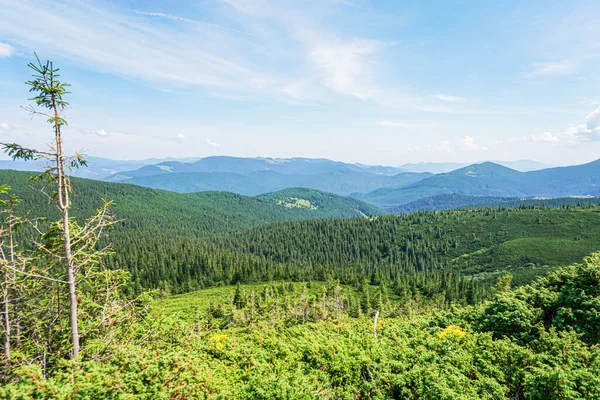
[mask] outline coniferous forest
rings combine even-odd
[[[0,398],[25,399],[357,398],[436,399],[600,399],[600,207],[592,201],[513,202],[442,211],[421,211],[392,215],[362,201],[308,189],[292,189],[254,197],[218,192],[180,194],[130,185],[69,178],[71,168],[86,168],[85,155],[64,155],[62,145],[68,90],[51,62],[36,61],[29,86],[33,96],[32,116],[45,113],[54,140],[47,150],[27,148],[12,142],[2,146],[13,159],[48,161],[46,170],[38,174],[0,170],[0,247],[3,356],[0,362]]]

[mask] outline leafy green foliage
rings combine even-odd
[[[420,313],[385,317],[379,325],[377,338],[373,336],[371,317],[353,317],[347,312],[333,313],[323,320],[286,320],[284,310],[274,316],[247,320],[240,317],[249,305],[231,305],[236,323],[221,325],[206,317],[209,308],[197,309],[197,318],[186,304],[192,296],[160,300],[149,317],[140,319],[140,328],[128,333],[126,343],[109,345],[111,357],[99,361],[89,347],[82,362],[63,362],[46,379],[37,366],[22,366],[15,371],[18,379],[0,388],[0,398],[121,398],[128,396],[145,399],[166,398],[292,398],[512,399],[591,399],[600,396],[600,349],[588,338],[599,338],[595,332],[585,333],[594,320],[578,319],[563,321],[552,310],[568,307],[576,315],[595,314],[589,305],[598,302],[597,281],[600,269],[600,255],[596,254],[582,264],[562,268],[526,287],[498,293],[495,298],[478,306],[422,309]],[[297,285],[278,283],[272,285],[228,287],[199,292],[194,299],[201,301],[207,293],[206,306],[219,298],[235,300],[236,293],[260,293],[272,287],[281,300],[293,303],[309,293],[327,292],[327,284],[318,284],[304,290]],[[506,334],[506,324],[501,320],[485,320],[506,305],[511,309],[534,310],[543,304],[538,330],[531,330],[525,318],[515,320],[530,335]],[[176,306],[186,311],[184,317],[168,318]],[[345,294],[357,292],[344,287]],[[578,298],[581,292],[586,292],[586,298]]]

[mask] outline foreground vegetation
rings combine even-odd
[[[148,398],[306,398],[501,399],[590,399],[600,397],[600,351],[598,345],[600,302],[600,253],[580,264],[559,269],[529,286],[511,290],[507,278],[501,281],[493,298],[475,307],[453,307],[410,314],[408,309],[379,320],[375,337],[371,316],[352,317],[348,313],[332,314],[304,322],[275,318],[257,312],[255,318],[246,320],[234,316],[235,323],[227,327],[216,326],[203,310],[195,321],[169,317],[161,313],[170,299],[158,303],[150,318],[142,318],[117,344],[105,345],[99,338],[86,343],[82,361],[60,363],[46,372],[34,364],[16,368],[10,383],[0,389],[0,398]],[[241,314],[248,306],[236,307],[234,289],[225,296],[234,313]],[[303,292],[286,290],[281,297],[300,299]],[[262,294],[267,286],[241,288],[248,295],[252,290]],[[332,307],[332,297],[326,296],[327,307]]]

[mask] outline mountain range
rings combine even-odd
[[[406,164],[400,167],[367,165],[347,163],[325,159],[295,158],[243,158],[223,156],[216,156],[197,159],[172,159],[132,161],[121,161],[90,157],[89,168],[82,168],[74,171],[73,175],[114,182],[119,182],[183,193],[212,191],[229,192],[247,196],[256,196],[293,188],[306,188],[354,198],[374,205],[389,212],[405,209],[401,206],[442,195],[452,195],[485,197],[481,199],[447,198],[431,204],[477,204],[493,202],[487,198],[503,199],[521,199],[535,197],[553,198],[575,196],[596,196],[600,194],[600,160],[583,165],[529,170],[543,165],[539,163],[526,160],[511,162],[525,171],[521,171],[493,162],[486,162],[465,166],[451,171],[434,174],[430,172],[411,172],[417,170],[443,170],[460,164]],[[40,169],[35,163],[19,163],[11,161],[0,161],[0,168],[25,169]],[[407,208],[419,207],[426,203],[416,203]]]
[[[551,168],[535,171],[521,172],[490,162],[472,165],[448,173],[438,174],[409,185],[398,188],[382,188],[363,195],[354,195],[358,198],[387,209],[428,197],[445,194],[458,194],[472,196],[510,197],[515,198],[542,197],[596,196],[600,195],[600,160],[589,163],[575,166]]]

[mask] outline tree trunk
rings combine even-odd
[[[67,177],[65,175],[65,162],[62,152],[62,147],[61,126],[58,120],[60,116],[55,96],[52,94],[52,105],[56,121],[54,123],[56,147],[56,157],[58,196],[58,205],[63,214],[63,223],[64,245],[67,274],[67,283],[69,292],[70,310],[69,315],[73,348],[73,359],[78,358],[80,347],[78,328],[78,308],[76,295],[75,264],[72,256],[69,223],[69,209],[70,205],[69,196],[69,185]]]
[[[68,208],[63,210],[63,214],[64,243],[67,271],[67,277],[70,305],[70,323],[73,348],[73,358],[77,358],[80,350],[78,327],[78,307],[76,294],[75,271],[75,266],[72,258],[69,225],[69,217]]]
[[[375,314],[374,321],[373,333],[376,338],[377,336],[377,322],[379,314],[379,312],[378,310]]]
[[[9,306],[8,283],[8,272],[7,274],[6,279],[6,284],[3,290],[3,302],[4,306],[3,313],[4,326],[5,330],[4,339],[4,352],[6,360],[9,361],[11,356],[10,341],[11,337],[10,333],[11,331],[11,327],[9,313]]]
[[[14,282],[14,273],[9,272],[9,268],[6,268],[4,285],[3,290],[3,316],[5,332],[4,339],[4,352],[6,360],[9,361],[11,357],[11,333],[10,304],[10,283]],[[13,224],[12,203],[9,210],[8,224],[9,246],[10,265],[14,266],[15,262],[14,249],[14,244],[12,224]],[[4,261],[8,262],[5,257],[4,252],[2,252]]]

